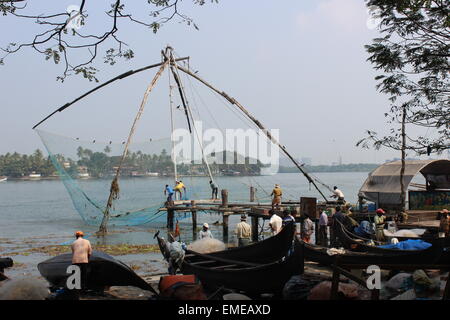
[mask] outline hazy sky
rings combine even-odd
[[[103,71],[98,75],[101,82],[121,73],[160,61],[160,50],[170,44],[180,56],[191,56],[190,63],[205,79],[237,99],[267,127],[280,129],[280,140],[296,157],[312,157],[313,164],[326,164],[337,161],[341,155],[343,163],[358,162],[378,162],[401,156],[396,152],[385,150],[365,150],[354,146],[367,129],[386,133],[388,129],[384,115],[389,107],[388,98],[375,90],[375,72],[366,60],[368,56],[363,47],[379,34],[367,27],[367,9],[362,0],[330,0],[286,1],[262,0],[230,1],[221,0],[218,4],[208,4],[202,7],[191,5],[191,0],[184,3],[185,12],[196,20],[199,31],[176,21],[164,26],[156,35],[142,26],[119,24],[121,38],[133,48],[136,59],[111,66],[99,63]],[[69,78],[62,84],[54,80],[63,68],[45,60],[30,50],[8,57],[5,66],[0,67],[1,86],[0,119],[0,154],[15,151],[26,154],[43,146],[37,134],[31,129],[34,124],[60,106],[96,85],[76,77]],[[97,93],[48,120],[41,128],[56,133],[88,140],[119,141],[125,140],[143,94],[155,71],[149,71],[119,82]],[[152,94],[136,139],[152,136],[167,137],[169,124],[167,114],[158,108],[167,108],[167,79],[162,79],[159,90]],[[1,45],[21,39],[30,39],[36,27],[15,19],[0,17],[0,30],[12,30],[0,34]],[[85,28],[101,27],[104,21],[94,13],[107,10],[106,4],[101,1],[88,1],[87,11],[90,15]],[[39,12],[51,13],[47,8],[63,10],[77,1],[47,1],[29,4],[29,9],[39,8]],[[129,0],[140,13],[145,5]],[[219,109],[224,106],[207,100],[206,104]]]

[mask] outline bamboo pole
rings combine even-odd
[[[154,77],[152,81],[147,88],[145,92],[138,112],[135,118],[128,137],[126,145],[114,178],[111,184],[110,194],[108,199],[103,218],[101,224],[97,233],[101,235],[107,233],[107,224],[109,220],[109,212],[112,205],[113,200],[118,197],[118,178],[120,174],[120,170],[127,155],[129,146],[131,142],[133,136],[138,122],[142,115],[149,95],[152,90],[153,89],[162,73],[169,62],[167,59],[161,66],[157,73]]]

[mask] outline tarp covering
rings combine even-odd
[[[389,249],[406,250],[423,250],[428,248],[432,246],[431,244],[422,240],[418,239],[416,240],[411,239],[403,241],[402,241],[396,244],[391,244],[379,246],[377,247],[382,248]]]
[[[383,164],[371,172],[361,188],[359,192],[359,196],[379,204],[397,205],[401,203],[401,187],[400,182],[401,160]],[[406,191],[411,181],[419,172],[424,176],[426,180],[432,184],[434,188],[450,188],[450,160],[406,160],[405,169],[403,180]]]

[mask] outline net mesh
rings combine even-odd
[[[40,130],[37,131],[60,178],[68,192],[75,208],[85,223],[91,225],[100,225],[109,194],[110,185],[124,148],[124,143],[100,142],[94,141],[90,142],[82,141],[76,138],[68,138]],[[130,145],[129,152],[124,162],[120,180],[120,197],[114,204],[110,212],[110,221],[109,225],[126,226],[140,225],[154,221],[162,221],[165,213],[157,211],[163,204],[161,194],[163,181],[154,171],[162,166],[171,166],[170,157],[165,150],[170,150],[170,137],[156,140]],[[144,179],[126,179],[131,177]],[[167,176],[167,180],[174,179]]]

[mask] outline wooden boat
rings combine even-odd
[[[295,241],[293,252],[283,259],[264,263],[254,263],[236,260],[225,259],[215,256],[190,252],[186,254],[181,270],[182,274],[195,274],[200,280],[205,288],[211,289],[216,289],[222,287],[244,291],[251,294],[272,293],[280,293],[288,280],[294,275],[303,273],[304,268],[303,247],[300,242]]]
[[[209,255],[220,258],[225,259],[242,261],[254,263],[263,263],[272,262],[283,258],[291,247],[294,239],[295,227],[295,223],[287,223],[278,234],[269,238],[246,246],[240,247],[230,248],[226,250],[210,253]],[[191,253],[188,249],[187,253]]]
[[[349,250],[356,252],[364,252],[382,255],[382,256],[386,257],[386,260],[393,261],[392,264],[405,264],[409,263],[413,264],[438,263],[444,251],[443,243],[437,240],[429,248],[421,250],[403,250],[382,248],[375,246],[367,245],[365,240],[369,241],[369,239],[360,238],[349,231],[338,221],[339,225],[338,234],[339,239],[344,247]],[[384,263],[392,263],[387,261]]]
[[[265,240],[247,246],[234,248],[207,254],[201,254],[187,249],[181,269],[182,274],[195,274],[206,288],[213,289],[223,286],[229,289],[241,290],[250,293],[265,293],[280,292],[285,284],[293,274],[301,274],[304,268],[303,253],[303,246],[296,240],[293,246],[295,223],[289,223],[276,235]],[[170,258],[166,241],[157,235],[158,241],[161,252],[165,258]],[[287,253],[292,247],[293,249],[290,255]]]
[[[294,239],[295,225],[294,223],[289,223],[276,235],[264,240],[242,247],[238,247],[226,249],[226,250],[208,253],[208,255],[219,258],[231,260],[235,260],[254,263],[263,263],[272,262],[283,258],[291,247]],[[165,242],[162,238],[159,237],[159,231],[154,235],[158,240],[159,247],[161,252],[166,259],[168,259],[169,255]],[[186,254],[197,253],[187,249]]]
[[[87,285],[89,289],[102,289],[106,286],[133,286],[156,293],[152,287],[144,280],[140,277],[128,266],[122,262],[102,252],[94,251],[89,260]],[[66,278],[70,275],[66,273],[67,268],[72,264],[72,253],[67,253],[51,258],[40,263],[37,266],[40,273],[50,284],[56,287],[66,287]]]

